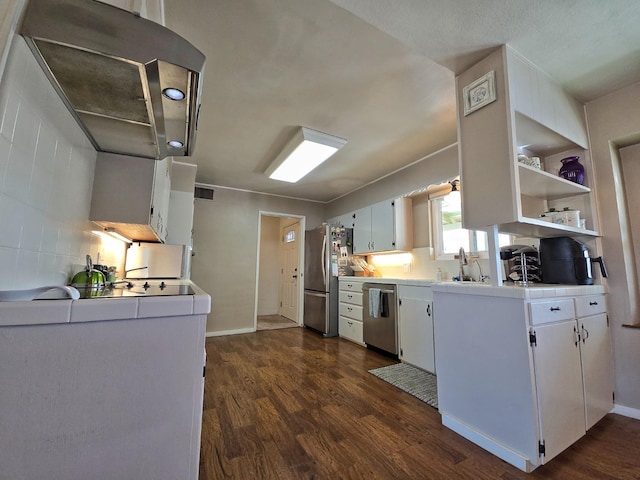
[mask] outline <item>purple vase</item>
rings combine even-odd
[[[559,171],[559,175],[565,179],[582,185],[584,180],[584,166],[578,162],[580,156],[572,156],[561,159],[562,164],[563,164]]]

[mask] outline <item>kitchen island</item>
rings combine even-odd
[[[187,281],[191,287],[193,295],[43,300],[24,302],[0,302],[0,433],[0,478],[22,479],[41,478],[64,479],[197,479],[198,472],[204,378],[206,318],[211,306],[210,296]]]
[[[475,282],[442,282],[418,279],[396,279],[376,277],[340,277],[341,292],[358,291],[364,282],[394,284],[398,286],[398,320],[400,359],[437,374],[439,411],[444,425],[527,473],[549,461],[580,438],[613,408],[613,367],[610,335],[606,307],[606,288],[601,285],[587,286],[536,284],[526,287],[511,285],[496,286]],[[344,311],[361,297],[354,296],[352,301],[341,296],[341,319],[357,324],[357,315],[342,317]],[[347,329],[340,335],[360,343],[362,337],[349,338],[353,330]],[[435,359],[432,369],[429,360],[433,355]]]

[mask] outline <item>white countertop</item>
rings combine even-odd
[[[512,285],[494,286],[488,283],[471,282],[440,281],[425,279],[412,279],[373,277],[340,276],[338,281],[358,281],[370,283],[389,283],[399,285],[422,286],[431,287],[433,291],[473,295],[528,299],[600,294],[607,292],[603,285],[566,285],[536,284],[526,287]]]
[[[63,298],[59,299],[23,301],[0,302],[0,326],[37,325],[131,319],[140,319],[144,318],[208,314],[211,310],[211,297],[190,280],[172,280],[171,284],[189,285],[194,291],[195,295],[182,295],[135,297],[97,298],[71,300]]]

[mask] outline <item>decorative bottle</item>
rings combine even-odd
[[[559,171],[559,175],[565,179],[573,182],[582,185],[584,180],[584,166],[578,162],[580,156],[572,156],[561,159],[562,165]]]

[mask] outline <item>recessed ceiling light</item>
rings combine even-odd
[[[172,140],[168,142],[168,144],[169,146],[175,148],[180,148],[184,146],[183,142],[181,142],[176,140]]]
[[[185,93],[182,91],[178,89],[174,88],[166,88],[163,90],[163,94],[170,99],[176,101],[183,100],[185,97]]]

